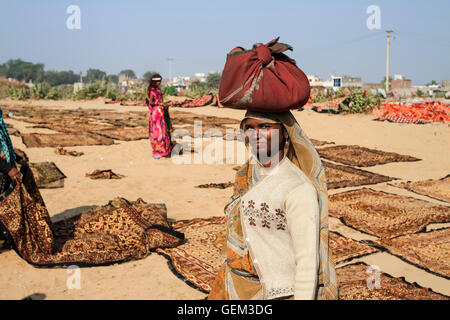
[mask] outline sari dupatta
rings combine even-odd
[[[14,150],[6,125],[3,119],[3,113],[1,109],[0,110],[0,154],[4,155],[4,160],[9,163],[14,167],[16,167],[15,162],[16,156]]]
[[[313,184],[317,192],[318,197],[320,218],[319,261],[317,297],[318,300],[333,300],[338,299],[338,293],[335,270],[335,264],[331,257],[331,250],[329,246],[328,202],[327,188],[324,168],[317,152],[313,145],[300,126],[290,111],[279,113],[264,113],[248,111],[241,123],[242,131],[246,119],[252,118],[274,123],[281,123],[286,130],[289,138],[286,156],[307,175]],[[240,170],[237,175],[233,200],[245,194],[251,186],[252,180],[253,164],[249,163]]]

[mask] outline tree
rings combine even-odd
[[[47,71],[44,73],[43,80],[41,80],[46,82],[52,86],[57,86],[63,84],[72,84],[78,81],[79,81],[79,75],[75,75],[73,71]]]
[[[434,80],[433,80],[429,83],[425,85],[427,86],[434,85],[438,85],[438,83]]]
[[[119,75],[123,74],[128,76],[128,78],[132,79],[136,78],[136,76],[133,70],[127,69],[126,70],[122,70],[119,74]]]
[[[0,75],[4,76],[5,78],[6,76],[7,70],[6,66],[2,64],[1,66],[0,64]]]
[[[415,92],[416,96],[420,97],[424,95],[424,92],[421,90],[419,89]]]
[[[7,78],[11,78],[15,79],[19,81],[25,81],[27,82],[31,80],[35,81],[41,77],[44,71],[44,64],[40,63],[35,64],[33,63],[24,61],[20,59],[9,59],[6,63],[2,65],[2,72]]]
[[[97,80],[101,80],[104,78],[106,78],[106,74],[105,72],[98,69],[88,69],[87,72],[86,78],[86,82],[93,82]]]
[[[212,72],[214,73],[209,73],[206,79],[206,85],[208,88],[209,89],[218,89],[221,79],[221,74],[217,72]]]
[[[382,85],[385,86],[386,78],[385,76],[381,82]],[[390,77],[389,78],[389,83],[391,83],[393,79]]]
[[[152,71],[148,71],[144,73],[143,77],[144,83],[148,83],[150,79],[153,75],[154,74],[158,73],[159,72]]]
[[[118,82],[118,76],[116,75],[108,75],[106,79],[107,79],[107,82],[111,82],[117,84]]]

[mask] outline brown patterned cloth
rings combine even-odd
[[[103,130],[90,131],[90,133],[97,134],[109,138],[117,140],[126,141],[134,141],[144,139],[148,139],[149,134],[147,128],[140,127],[132,128],[116,127]]]
[[[375,248],[365,244],[346,237],[336,232],[330,232],[329,235],[330,246],[332,249],[332,253],[333,259],[337,265],[339,263],[347,262],[353,259],[377,252],[379,250]]]
[[[177,221],[172,225],[175,230],[184,233],[187,241],[183,244],[175,248],[161,249],[157,249],[156,251],[168,258],[170,267],[173,272],[191,286],[203,292],[209,292],[211,289],[222,262],[222,257],[221,252],[226,236],[226,221],[225,217],[211,217],[213,218],[202,219],[198,218],[190,220],[183,220]],[[378,250],[365,244],[359,242],[345,237],[335,232],[330,232],[330,247],[332,251],[333,260],[337,263],[350,261],[352,259],[377,252]]]
[[[450,279],[450,228],[446,228],[429,232],[420,233],[398,237],[393,239],[383,239],[376,242],[386,248],[391,253],[410,263],[435,274]]]
[[[227,182],[225,183],[215,183],[203,184],[195,186],[197,188],[212,188],[223,189],[234,186],[232,182]]]
[[[225,242],[226,232],[225,217],[213,217],[206,219],[180,220],[172,224],[174,229],[185,234],[187,241],[183,244],[175,248],[162,249],[155,250],[169,259],[169,263],[173,272],[191,286],[204,292],[209,292],[218,272],[221,262],[221,251]]]
[[[363,167],[367,167],[389,163],[393,162],[416,161],[420,161],[420,159],[405,155],[366,148],[355,145],[346,145],[342,146],[333,146],[322,148],[317,150],[321,158],[353,166]]]
[[[60,188],[64,187],[64,180],[66,177],[61,171],[55,164],[54,162],[40,162],[38,163],[30,163],[29,166],[35,178],[36,183],[39,188]]]
[[[193,125],[195,121],[201,121],[202,125],[214,125],[218,126],[220,125],[233,124],[237,125],[240,124],[240,120],[229,118],[223,117],[209,116],[198,114],[191,112],[175,111],[171,111],[171,120],[173,125],[182,125],[189,124]]]
[[[310,139],[310,140],[313,144],[314,146],[318,147],[330,144],[335,144],[334,142],[330,142],[313,139]]]
[[[450,202],[450,174],[438,180],[431,179],[423,181],[411,182],[410,181],[401,183],[393,184],[395,186],[407,189],[407,190],[439,200],[447,202]]]
[[[393,238],[402,235],[418,232],[424,229],[425,226],[431,223],[444,223],[450,221],[450,208],[445,206],[437,205],[424,201],[408,197],[387,193],[366,188],[358,190],[350,191],[333,195],[329,197],[329,214],[334,217],[338,218],[345,224],[360,231],[383,238]]]
[[[333,189],[347,187],[352,187],[356,186],[374,184],[390,181],[396,179],[367,171],[346,166],[334,164],[326,161],[321,161],[325,169],[325,174],[327,179],[327,183],[328,189]]]
[[[19,130],[15,128],[14,127],[12,124],[6,123],[5,122],[9,135],[13,135],[19,137],[20,137],[21,134]]]
[[[81,119],[61,119],[57,121],[45,119],[46,123],[41,123],[38,125],[33,126],[33,128],[44,128],[63,133],[70,133],[75,134],[81,132],[89,132],[105,130],[111,129],[115,127],[111,125],[100,124],[96,123],[91,123],[85,120]]]
[[[103,170],[96,169],[91,173],[86,173],[85,176],[90,178],[91,179],[120,179],[124,177],[125,176],[114,173],[111,169]]]
[[[83,152],[79,152],[72,150],[68,150],[61,147],[57,147],[59,148],[55,148],[54,153],[60,155],[65,155],[69,156],[78,157],[84,155],[84,153]]]
[[[354,263],[336,270],[339,286],[340,300],[449,300],[449,297],[434,292],[427,288],[423,288],[415,283],[411,284],[405,281],[404,278],[395,278],[380,271],[380,286],[378,290],[375,286],[371,291],[367,283],[370,277],[374,277],[374,272],[367,273],[369,266],[363,263]]]
[[[93,134],[77,134],[73,133],[69,134],[64,133],[52,134],[26,133],[28,134],[22,134],[22,140],[25,145],[29,148],[44,147],[61,147],[80,146],[103,145],[110,145],[114,144],[114,140],[112,139]]]
[[[165,206],[156,204],[123,206],[115,209],[84,213],[78,216],[52,224],[47,210],[30,171],[25,168],[22,183],[18,177],[0,203],[0,227],[6,234],[16,252],[25,260],[35,266],[45,267],[75,265],[84,266],[104,265],[144,258],[154,249],[164,247],[174,247],[183,242],[184,234],[175,231],[168,225]]]
[[[239,141],[243,141],[242,136],[236,131],[237,129],[230,128],[225,126],[217,125],[203,125],[197,128],[194,126],[174,126],[174,130],[178,130],[174,134],[179,138],[184,136],[188,136],[198,138],[202,137],[206,138],[213,137],[221,137],[227,140],[233,140],[237,139]]]

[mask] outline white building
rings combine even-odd
[[[362,87],[363,85],[362,81],[360,77],[343,76],[339,76],[333,75],[328,79],[324,81],[323,82],[323,86],[326,88],[331,88],[335,91],[339,89],[339,88],[350,87]]]
[[[322,87],[323,85],[323,83],[319,76],[313,75],[307,75],[307,77],[311,87]]]

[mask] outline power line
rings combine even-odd
[[[376,37],[381,35],[385,33],[382,31],[378,31],[367,35],[361,36],[333,44],[329,46],[320,47],[314,48],[310,48],[300,49],[299,52],[313,50],[327,50],[334,49],[347,45],[362,41],[368,39]]]
[[[400,30],[401,31],[396,31],[396,33],[402,35],[412,37],[420,38],[428,40],[428,41],[438,43],[443,45],[450,46],[450,40],[437,37],[434,35],[430,35],[418,33],[416,33],[408,31],[404,31]]]

